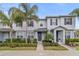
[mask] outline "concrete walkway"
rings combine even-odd
[[[37,51],[43,51],[43,47],[42,42],[38,42],[37,47]]]
[[[38,42],[37,46],[37,50],[36,51],[39,55],[43,55],[44,50],[43,47],[42,42]]]

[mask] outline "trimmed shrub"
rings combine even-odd
[[[47,43],[52,43],[52,40],[44,40],[41,42],[47,42],[45,43],[49,42]]]
[[[1,41],[0,41],[1,44],[3,42]]]
[[[37,43],[37,39],[33,39],[33,43]]]
[[[58,46],[60,44],[56,43],[55,43],[43,42],[43,46]]]
[[[18,47],[36,47],[38,45],[35,43],[0,43],[0,47],[9,47],[13,48]]]
[[[26,43],[25,39],[17,38],[12,38],[12,43]],[[11,39],[7,39],[3,42],[6,43],[11,43]]]
[[[77,42],[79,42],[79,39],[77,38],[70,38],[65,40],[65,44],[72,46],[75,46],[79,45]]]
[[[4,43],[11,43],[11,39],[9,38],[5,40]]]
[[[30,38],[27,38],[27,43],[31,43],[31,42]]]

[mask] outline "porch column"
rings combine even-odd
[[[38,34],[39,33],[35,32],[35,38],[38,39]]]
[[[62,44],[65,44],[65,30],[63,30],[63,40]]]
[[[54,42],[56,42],[56,30],[54,30]]]

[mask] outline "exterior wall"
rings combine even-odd
[[[51,18],[47,18],[47,28],[48,30],[55,29],[53,28],[60,26],[58,25],[54,25],[53,22],[57,21],[55,20],[58,19],[58,24],[59,22],[59,18]],[[50,24],[50,19],[52,19],[52,24],[51,26]]]
[[[65,38],[66,37],[67,39],[67,36],[70,36],[70,38],[75,38],[75,33],[74,35],[75,31],[66,30]]]
[[[65,28],[67,28],[68,30],[70,30],[70,38],[74,38],[74,31],[71,30],[70,29],[75,29],[75,20],[77,19],[75,17],[72,17],[72,25],[64,25],[64,19],[67,18],[66,16],[62,17],[61,16],[59,17],[58,15],[57,17],[48,17],[48,18],[46,18],[46,20],[39,20],[39,21],[34,21],[34,20],[32,20],[34,22],[34,26],[33,27],[29,27],[27,26],[27,22],[26,21],[23,21],[22,27],[17,27],[16,24],[14,22],[12,26],[13,26],[13,29],[15,30],[15,33],[13,34],[13,37],[16,37],[17,38],[17,36],[23,36],[23,38],[28,38],[29,35],[31,35],[32,36],[33,34],[34,38],[36,38],[37,39],[38,38],[38,35],[37,32],[35,32],[35,30],[39,29],[39,28],[47,28],[48,31],[52,30],[52,29],[54,30],[53,33],[54,34],[54,40],[56,42],[56,32],[57,30],[63,30],[63,42],[62,43],[65,43],[65,36],[66,34],[65,33],[66,33],[66,31]],[[7,34],[7,33],[0,33],[0,39],[2,40],[2,39],[4,40],[4,39],[9,38],[9,33]],[[11,28],[10,27],[6,25],[5,26],[2,23],[0,23],[0,30],[1,28]],[[44,39],[45,33],[42,34],[42,41]],[[50,19],[52,19],[52,25],[50,25]],[[53,22],[56,22],[56,19],[57,19],[57,23],[59,23],[56,25]],[[59,27],[60,26],[64,27],[64,28]],[[40,26],[42,24],[43,26]],[[56,27],[57,27],[57,28]],[[56,28],[56,29],[55,28]]]
[[[36,27],[41,28],[47,28],[47,25],[46,20],[40,20],[37,25],[39,25]],[[41,25],[42,23],[42,27]]]
[[[0,32],[0,41],[4,41],[5,39],[9,38],[9,33],[7,32],[3,33],[5,32]]]
[[[65,20],[64,19],[69,17],[53,17],[49,18],[51,17],[47,18],[47,29],[50,29],[48,30],[53,29],[54,29],[55,27],[62,26],[68,29],[75,29],[75,22],[76,18],[74,17],[72,17],[72,25],[65,25],[64,22]],[[50,19],[52,19],[52,23],[56,21],[57,18],[57,21],[58,25],[53,25],[55,24],[50,25]]]
[[[73,16],[72,19],[72,25],[65,25],[64,22],[65,20],[64,19],[69,17],[61,17],[60,20],[61,18],[61,22],[60,26],[62,26],[68,29],[74,29],[75,27],[75,20],[76,20]]]
[[[16,39],[18,35],[19,36],[23,36],[23,38],[24,38],[28,37],[26,36],[26,32],[24,31],[16,31]]]

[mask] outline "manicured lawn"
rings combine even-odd
[[[44,46],[44,50],[67,50],[65,47],[59,46]]]
[[[0,50],[36,50],[36,47],[17,47],[13,48],[7,47],[0,47]]]
[[[73,47],[77,50],[79,50],[79,46],[77,46]]]

